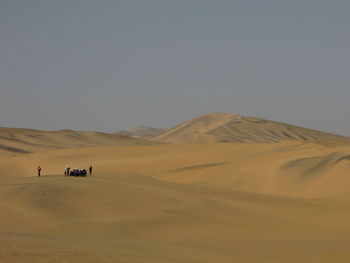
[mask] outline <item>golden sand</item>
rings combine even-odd
[[[44,132],[29,130],[8,129],[0,131],[0,145],[5,145],[0,153],[0,262],[107,262],[235,262],[260,263],[303,262],[350,263],[350,146],[346,140],[327,138],[313,141],[291,140],[272,143],[214,143],[176,144],[156,144],[137,139],[97,133],[82,133],[81,137],[72,131]],[[63,170],[67,164],[72,168],[87,168],[93,164],[93,175],[86,178],[64,177]],[[36,167],[39,163],[43,169],[41,178],[36,176]]]

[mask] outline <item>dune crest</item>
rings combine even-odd
[[[145,145],[154,144],[148,141],[119,134],[111,134],[99,132],[84,132],[69,130],[45,131],[29,129],[11,128],[0,127],[0,155],[12,155],[57,149],[58,149],[92,146],[111,145]]]
[[[49,132],[24,129],[0,128],[0,262],[8,263],[67,262],[80,263],[139,262],[159,263],[192,262],[227,262],[258,263],[262,262],[341,263],[350,263],[350,210],[350,144],[347,138],[261,119],[221,113],[202,116],[152,137],[156,142],[114,134],[65,130]],[[64,168],[68,165],[72,168],[87,168],[93,164],[93,176],[83,177],[63,176]],[[37,176],[36,170],[38,163],[42,168],[41,178]]]
[[[237,114],[215,113],[201,116],[180,124],[170,129],[166,129],[155,135],[147,137],[151,140],[158,142],[173,143],[193,143],[216,142],[237,142],[260,143],[266,143],[295,140],[300,141],[333,140],[350,140],[348,138],[341,136],[292,125],[258,118],[246,117]]]

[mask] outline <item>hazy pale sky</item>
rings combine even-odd
[[[169,127],[202,114],[213,112],[225,112],[265,118],[350,136],[350,0],[344,0],[240,0],[236,1],[146,0],[93,0],[0,0],[0,126],[21,127],[41,129],[67,129],[113,131],[130,128],[141,124],[159,127]]]

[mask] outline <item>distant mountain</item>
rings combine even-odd
[[[300,127],[293,125],[257,118],[245,117],[235,114],[216,113],[212,114],[204,115],[178,125],[172,128],[163,130],[159,133],[149,137],[148,139],[158,142],[173,143],[189,143],[222,142],[253,142],[258,143],[275,142],[291,140],[306,141],[311,141],[328,139],[337,140],[349,140],[350,138],[314,130]]]
[[[164,130],[162,129],[151,127],[141,125],[141,126],[124,131],[120,131],[116,133],[119,134],[132,137],[145,137],[154,136]]]

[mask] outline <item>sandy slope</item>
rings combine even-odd
[[[88,146],[105,145],[114,145],[151,144],[150,142],[139,139],[132,138],[117,134],[110,134],[98,132],[81,132],[70,130],[48,131],[44,131],[28,129],[4,128],[0,126],[0,155],[12,155],[35,152],[52,149],[57,149]]]
[[[341,140],[350,139],[344,137],[291,125],[257,118],[245,117],[236,114],[214,113],[200,116],[169,129],[166,129],[159,133],[148,138],[154,141],[160,142],[175,143],[221,142],[247,142],[260,143],[296,140],[303,141],[311,141],[323,139]]]
[[[346,206],[325,201],[289,198],[230,191],[219,189],[162,182],[138,175],[100,175],[89,179],[69,178],[54,175],[40,178],[24,178],[2,182],[1,190],[0,258],[1,262],[331,262],[348,262],[350,256],[349,252],[350,236],[348,219],[350,214]]]
[[[166,132],[156,141],[192,141],[194,137],[196,144],[156,144],[139,139],[116,135],[92,132],[57,131],[49,132],[21,129],[0,128],[0,262],[61,262],[224,262],[265,263],[298,262],[350,262],[350,175],[350,145],[348,139],[297,127],[244,118],[237,115],[218,115],[214,114]],[[63,168],[67,165],[86,169],[91,163],[94,167],[94,176],[86,178],[63,177]],[[242,140],[242,132],[249,143],[216,143],[231,134]],[[43,177],[37,178],[35,169],[39,163],[43,169]],[[201,141],[213,143],[197,143]]]
[[[292,141],[270,144],[215,143],[208,144],[121,146],[100,146],[52,150],[0,158],[0,262],[279,262],[350,262],[350,226],[349,193],[350,147],[346,144],[335,143],[331,141],[309,142]],[[86,167],[93,163],[95,175],[89,178],[63,177],[63,168],[67,163],[73,167]],[[34,176],[37,163],[43,167],[43,178]]]
[[[180,183],[212,186],[234,190],[289,196],[318,198],[334,195],[341,195],[349,193],[350,178],[348,174],[350,167],[350,145],[328,146],[318,142],[298,142],[294,141],[270,144],[218,143],[209,144],[157,145],[133,146],[109,146],[77,148],[48,151],[3,158],[0,164],[0,175],[34,176],[37,163],[42,166],[44,174],[62,174],[64,166],[79,167],[87,167],[91,164],[104,174],[112,174],[116,172],[124,174],[139,174],[165,181]]]
[[[136,127],[125,131],[121,131],[117,132],[117,134],[126,135],[126,136],[135,137],[148,137],[153,136],[161,132],[163,129],[151,127],[141,125],[141,126]]]

